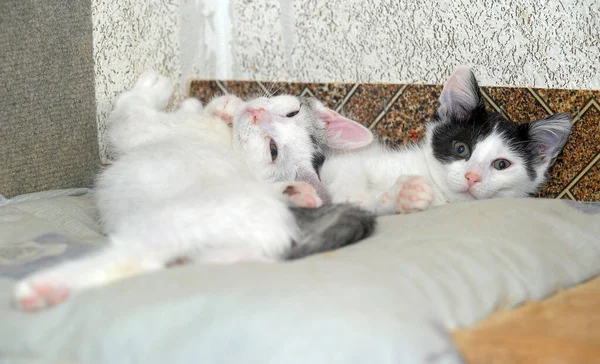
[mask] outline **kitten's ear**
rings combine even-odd
[[[445,84],[439,99],[440,105],[437,111],[440,118],[447,120],[459,119],[464,120],[474,113],[479,111],[485,113],[484,99],[481,94],[475,77],[471,70],[467,67],[458,67]]]
[[[533,122],[528,124],[520,124],[528,127],[528,134],[532,143],[533,151],[539,153],[542,160],[550,159],[552,161],[557,157],[565,145],[570,134],[572,118],[569,114],[559,113]]]
[[[345,150],[363,147],[369,144],[373,141],[373,135],[370,130],[358,123],[350,119],[346,118],[315,100],[313,104],[316,116],[325,122],[327,130],[327,145],[332,148]]]

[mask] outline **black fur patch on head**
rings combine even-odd
[[[447,120],[436,125],[432,135],[432,144],[434,157],[444,164],[448,164],[461,159],[469,159],[456,154],[454,147],[454,142],[460,142],[464,143],[469,147],[472,152],[476,144],[490,135],[494,129],[493,116],[488,120],[488,116],[485,112],[471,115],[468,119]]]
[[[529,136],[529,123],[521,124],[510,122],[497,113],[488,113],[480,110],[467,119],[457,120],[448,120],[436,125],[432,135],[433,154],[441,163],[446,164],[459,160],[468,158],[457,154],[455,147],[456,142],[464,143],[470,148],[471,154],[477,148],[477,144],[495,132],[501,135],[508,148],[518,155],[524,160],[528,175],[531,180],[535,179],[537,175],[535,167],[541,157],[532,148],[532,142]]]
[[[509,149],[523,160],[530,180],[535,180],[537,174],[536,167],[547,162],[551,165],[564,146],[570,131],[572,118],[566,114],[556,114],[532,123],[513,123],[496,113],[488,113],[485,108],[483,96],[473,73],[467,68],[461,67],[456,70],[444,86],[440,98],[440,105],[434,117],[428,127],[430,133],[434,157],[443,164],[447,164],[463,159],[468,160],[472,154],[477,148],[477,144],[494,133],[498,135]]]

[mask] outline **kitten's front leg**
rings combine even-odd
[[[378,214],[410,213],[425,210],[429,208],[434,198],[434,193],[431,184],[424,178],[420,176],[400,176],[391,187],[377,196],[378,210]]]
[[[305,182],[291,181],[293,182],[281,182],[273,183],[273,188],[280,194],[285,197],[287,201],[291,202],[294,206],[308,208],[314,208],[322,206],[322,201],[319,197],[315,189],[309,184]]]
[[[155,258],[159,255],[154,255],[143,252],[126,251],[111,245],[104,250],[76,260],[66,262],[38,271],[16,283],[14,291],[15,304],[19,309],[32,312],[61,303],[77,292],[93,287],[103,285],[116,280],[145,272],[165,268],[165,261]]]
[[[214,99],[208,104],[204,110],[208,117],[216,117],[220,119],[230,127],[233,125],[233,118],[245,104],[243,100],[236,96],[231,94],[227,94]]]

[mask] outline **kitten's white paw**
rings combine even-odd
[[[168,104],[173,93],[174,89],[169,79],[161,75],[154,71],[145,71],[138,79],[133,88],[130,92],[145,99],[154,107],[160,110],[164,109]]]
[[[309,184],[305,182],[287,182],[280,185],[284,188],[282,188],[282,193],[287,196],[287,198],[290,202],[296,206],[306,208],[314,208],[322,206],[322,201],[319,197],[315,189]]]
[[[396,212],[403,213],[408,213],[425,210],[431,205],[434,197],[433,189],[431,185],[427,180],[420,176],[402,176],[397,179],[394,189],[396,193],[390,194],[385,194],[381,197],[383,203],[389,203],[390,200],[395,202]],[[388,201],[383,201],[387,199]]]
[[[216,98],[211,101],[206,107],[206,112],[211,116],[220,118],[224,122],[229,126],[232,126],[234,117],[241,109],[245,105],[245,101],[234,95],[228,94]]]
[[[203,106],[199,99],[192,98],[188,98],[184,100],[183,100],[180,104],[177,111],[193,113],[201,113],[203,109]]]
[[[24,311],[33,312],[56,305],[68,299],[70,292],[69,288],[57,282],[52,282],[52,280],[46,280],[26,279],[17,283],[14,292],[14,298],[17,308]]]

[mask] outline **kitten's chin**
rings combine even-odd
[[[462,189],[453,191],[454,193],[453,192],[454,197],[452,202],[466,201],[470,201],[477,200],[485,198],[480,196],[476,193],[476,192],[465,189]]]
[[[479,191],[467,190],[463,190],[465,191],[461,193],[466,196],[468,197],[465,199],[472,200],[481,200],[490,199],[498,197],[496,193],[492,193],[492,194]]]
[[[466,190],[461,193],[461,195],[463,195],[465,200],[476,200],[481,199],[472,191]]]

